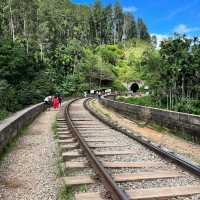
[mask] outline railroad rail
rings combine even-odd
[[[59,139],[60,148],[62,149],[62,154],[65,165],[68,170],[73,169],[72,176],[67,176],[63,178],[65,184],[73,186],[88,185],[89,192],[76,194],[76,200],[80,200],[93,199],[97,200],[104,199],[125,200],[132,199],[145,199],[178,198],[182,196],[188,199],[200,199],[200,180],[198,176],[192,174],[176,165],[169,160],[164,158],[152,151],[142,144],[125,135],[120,131],[106,125],[93,116],[86,108],[86,103],[87,99],[75,99],[67,104],[63,109],[57,120],[57,128]],[[74,171],[76,168],[76,174]]]
[[[182,158],[181,158],[177,155],[174,154],[174,152],[171,152],[167,149],[162,149],[162,147],[156,145],[149,140],[143,139],[141,136],[135,135],[122,127],[118,126],[117,126],[96,113],[95,111],[88,106],[87,101],[84,102],[84,107],[94,116],[104,123],[111,127],[111,128],[121,132],[128,136],[129,137],[137,141],[143,145],[144,145],[153,151],[159,154],[164,157],[169,159],[181,166],[195,174],[200,177],[200,166],[195,165]]]

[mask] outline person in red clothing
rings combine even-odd
[[[53,105],[54,109],[58,109],[59,107],[59,100],[58,96],[54,96],[53,101]]]

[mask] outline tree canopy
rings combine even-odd
[[[111,87],[115,83],[115,90],[118,86],[122,89],[122,84],[116,80],[121,72],[118,69],[121,61],[124,57],[123,42],[131,40],[136,40],[140,38],[149,42],[149,34],[146,26],[143,21],[138,19],[131,13],[124,12],[118,1],[113,5],[104,5],[98,0],[91,5],[74,4],[70,1],[66,0],[2,0],[0,6],[0,103],[1,113],[6,112],[13,112],[26,106],[42,100],[48,94],[62,93],[66,95],[70,95],[94,88],[98,88],[106,85]]]

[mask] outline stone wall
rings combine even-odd
[[[14,137],[19,133],[21,129],[29,124],[43,111],[44,111],[44,103],[41,103],[34,105],[20,111],[14,114],[10,117],[2,121],[0,121],[0,153],[1,153],[8,143],[11,142]]]
[[[112,100],[105,98],[101,98],[100,102],[107,107],[111,108],[129,118],[130,119],[135,119],[144,121],[148,122],[152,122],[168,128],[173,130],[177,132],[177,134],[192,138],[193,141],[196,142],[200,143],[200,116],[172,111],[143,106],[124,103]]]

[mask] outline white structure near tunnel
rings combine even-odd
[[[144,81],[142,80],[132,80],[134,81],[130,81],[126,83],[124,83],[124,85],[127,89],[129,94],[133,94],[139,91],[140,87],[144,86]]]

